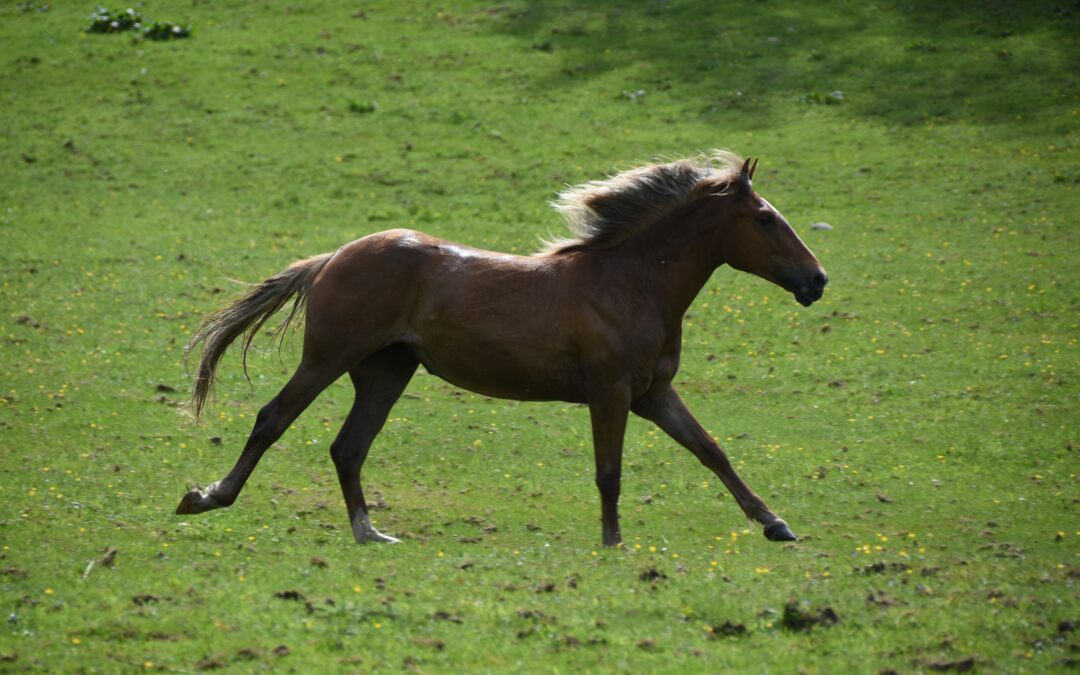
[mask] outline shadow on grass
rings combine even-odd
[[[498,7],[497,29],[516,37],[557,64],[537,87],[574,88],[614,71],[627,72],[625,88],[611,92],[631,99],[694,86],[699,93],[686,112],[729,120],[734,117],[747,126],[765,125],[789,103],[844,106],[851,114],[879,118],[888,124],[907,125],[937,119],[993,124],[1049,107],[1068,104],[1078,90],[1075,73],[1080,69],[1080,4],[1073,0],[1048,0],[1019,3],[1002,0],[917,0],[870,5],[837,2],[809,5],[775,2],[660,1],[629,3],[613,0],[555,3],[536,1]]]

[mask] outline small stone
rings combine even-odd
[[[833,226],[826,222],[820,221],[821,222],[816,222],[810,225],[810,230],[830,231],[834,229]]]

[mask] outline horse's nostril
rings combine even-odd
[[[815,274],[811,281],[814,288],[820,291],[824,289],[828,282],[828,277],[824,273],[818,272],[820,273]]]

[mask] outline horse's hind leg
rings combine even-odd
[[[252,431],[239,458],[231,471],[222,479],[205,488],[190,490],[182,499],[176,510],[176,514],[195,514],[233,504],[245,483],[264,453],[284,432],[318,395],[344,372],[344,368],[310,364],[305,361],[301,363],[296,372],[278,395],[259,411]]]
[[[398,540],[378,532],[370,520],[360,481],[361,469],[373,441],[385,422],[392,407],[401,395],[416,369],[419,362],[405,347],[391,346],[373,355],[349,372],[355,388],[356,398],[348,416],[330,450],[346,504],[355,540],[359,543],[372,542],[396,543]]]

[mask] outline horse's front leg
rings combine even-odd
[[[616,546],[622,542],[618,514],[618,502],[620,491],[622,453],[625,430],[629,411],[630,396],[627,390],[620,389],[604,392],[593,397],[589,402],[593,436],[596,468],[596,484],[600,492],[602,512],[602,537],[604,546]]]
[[[695,454],[701,462],[711,469],[721,480],[735,499],[748,518],[763,525],[766,538],[773,541],[792,541],[798,539],[784,520],[775,515],[758,495],[740,478],[721,448],[700,425],[686,407],[674,389],[667,385],[661,390],[647,394],[633,403],[632,410],[638,415],[653,422],[672,438]]]

